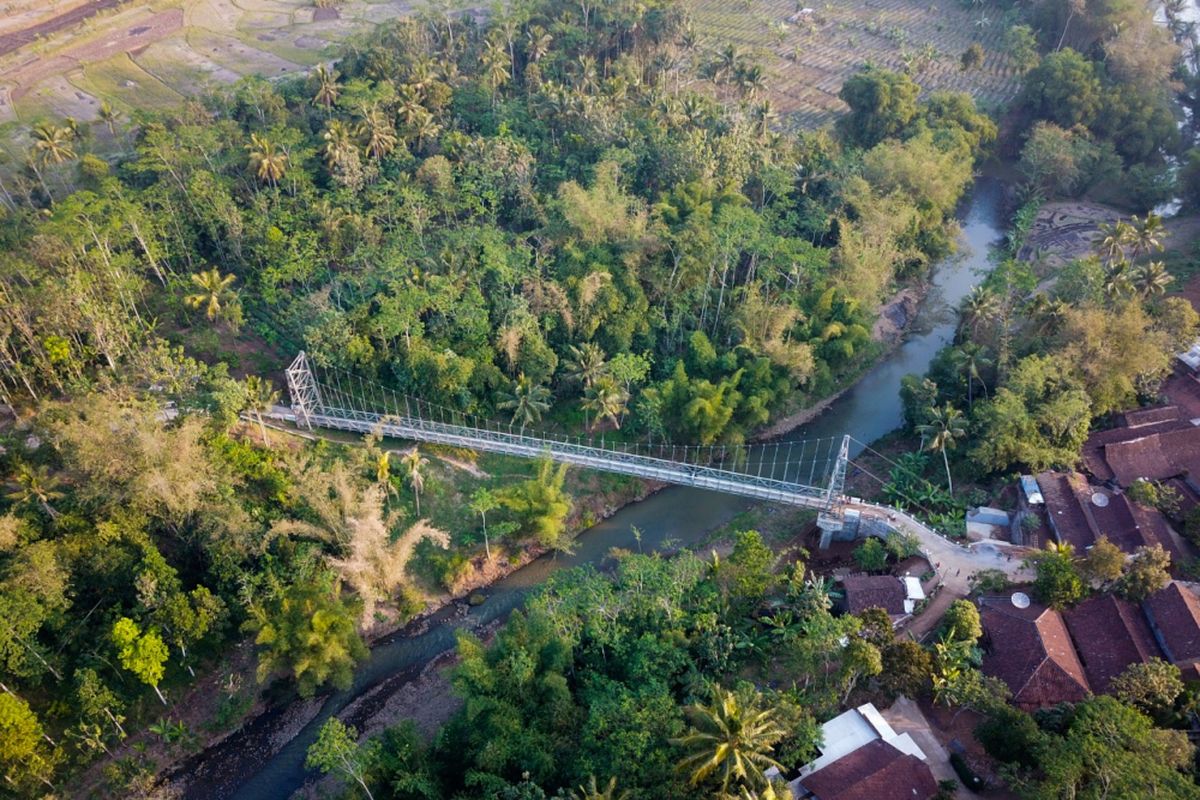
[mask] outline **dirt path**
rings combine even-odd
[[[76,24],[102,11],[119,6],[124,0],[90,0],[85,4],[21,30],[0,34],[0,56],[4,56],[38,39],[43,38],[63,29]]]
[[[12,87],[11,96],[13,101],[19,100],[43,80],[83,64],[101,61],[118,54],[131,52],[147,46],[181,29],[184,22],[183,9],[175,8],[155,14],[122,31],[102,40],[80,45],[48,58],[36,58],[3,75],[4,83]]]

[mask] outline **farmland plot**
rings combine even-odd
[[[771,76],[768,87],[779,110],[801,127],[818,127],[831,121],[846,108],[837,95],[845,79],[867,63],[910,73],[926,91],[944,89],[970,92],[986,108],[1002,104],[1016,94],[1020,76],[1003,51],[1005,24],[991,12],[967,11],[955,0],[831,0],[807,9],[795,0],[695,0],[691,11],[705,48],[715,51],[728,42],[748,53],[760,55]],[[966,72],[959,64],[962,53],[975,41],[984,46],[985,60],[981,67]]]

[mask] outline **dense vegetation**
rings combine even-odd
[[[423,606],[422,588],[456,585],[475,559],[518,554],[522,546],[564,547],[572,504],[562,471],[545,464],[521,476],[439,485],[437,466],[415,449],[395,464],[373,438],[361,449],[271,443],[260,414],[280,397],[267,378],[300,346],[322,365],[342,366],[433,402],[530,425],[605,428],[693,443],[736,442],[771,416],[827,393],[867,364],[874,353],[869,331],[878,302],[951,246],[951,213],[995,127],[963,94],[934,94],[921,103],[910,80],[869,69],[845,93],[855,113],[840,137],[775,132],[762,69],[737,51],[700,52],[679,2],[584,5],[549,0],[520,4],[485,21],[432,14],[387,25],[305,79],[245,81],[178,109],[125,122],[107,105],[101,120],[128,148],[113,164],[89,153],[89,127],[71,121],[36,124],[24,175],[4,189],[0,249],[0,394],[23,418],[5,428],[0,467],[9,485],[0,507],[0,643],[4,680],[0,791],[22,795],[54,786],[146,726],[168,747],[195,741],[199,732],[160,714],[235,638],[255,636],[259,681],[281,680],[304,694],[346,683],[363,652],[362,629],[403,620]],[[547,705],[543,737],[585,714],[620,716],[599,684],[622,677],[596,666],[596,686],[571,700],[566,718]],[[145,790],[148,763],[138,753],[108,765],[105,792]],[[237,722],[257,693],[230,677],[212,731]],[[604,770],[584,753],[536,775],[564,783]],[[590,660],[595,650],[549,637],[535,646],[563,650],[543,666],[552,685],[571,653]],[[641,686],[660,706],[683,698],[684,674]],[[695,633],[718,619],[699,597],[690,622],[672,619],[662,630]],[[479,755],[478,775],[514,778],[512,765]],[[874,104],[870,84],[899,82],[894,103]],[[826,709],[836,693],[819,670],[808,677]],[[682,731],[675,711],[654,724]]]

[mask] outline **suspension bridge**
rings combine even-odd
[[[286,371],[291,410],[286,419],[302,429],[324,428],[362,433],[374,432],[397,438],[528,458],[548,457],[554,462],[817,510],[825,547],[832,533],[842,528],[847,499],[843,495],[851,436],[825,437],[820,439],[733,446],[681,444],[665,441],[640,443],[608,440],[605,436],[526,432],[524,426],[499,422],[409,396],[340,369],[321,369],[301,350]]]

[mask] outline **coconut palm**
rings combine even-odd
[[[759,136],[764,138],[770,129],[770,124],[779,117],[769,99],[765,99],[751,107],[750,115]]]
[[[551,394],[547,388],[535,382],[521,372],[511,390],[497,405],[498,409],[511,411],[513,421],[518,422],[523,433],[525,426],[540,421],[541,417],[550,407]]]
[[[327,167],[331,170],[348,166],[357,155],[353,132],[342,120],[329,120],[322,137],[325,143],[324,148],[324,154]]]
[[[565,365],[567,378],[582,385],[585,389],[589,388],[603,375],[607,365],[607,360],[604,351],[597,345],[591,342],[587,342],[579,346],[571,345],[568,349],[570,356]]]
[[[631,796],[628,790],[617,791],[615,777],[611,777],[603,789],[599,788],[596,778],[593,774],[589,778],[587,786],[580,785],[577,790],[572,790],[568,796],[569,800],[626,800]]]
[[[945,465],[949,492],[953,495],[953,485],[948,460],[947,450],[955,447],[955,440],[964,436],[966,432],[967,422],[962,413],[947,403],[943,408],[934,407],[929,409],[929,422],[918,426],[916,430],[926,442],[926,448],[932,451],[940,451]]]
[[[398,142],[394,127],[387,114],[376,104],[365,106],[360,109],[360,122],[357,128],[357,134],[363,140],[365,152],[377,160],[382,158],[394,150]]]
[[[337,81],[340,75],[336,70],[320,63],[316,68],[313,74],[316,82],[316,90],[312,101],[314,105],[324,106],[328,116],[331,112],[332,107],[340,96],[340,88]]]
[[[1097,247],[1099,253],[1110,263],[1125,259],[1125,248],[1132,245],[1135,237],[1135,230],[1128,222],[1118,219],[1115,223],[1098,225],[1102,236]]]
[[[230,288],[236,280],[236,276],[232,274],[222,275],[215,267],[192,275],[190,280],[199,291],[186,296],[185,303],[194,309],[205,308],[207,318],[211,321],[218,319],[229,305],[231,301],[236,300],[236,293]]]
[[[539,62],[549,51],[553,38],[541,25],[532,25],[526,33],[527,43],[527,53],[529,61],[533,63]]]
[[[53,507],[52,502],[63,498],[64,494],[59,488],[62,484],[61,480],[44,465],[33,467],[24,463],[19,463],[15,473],[8,483],[10,489],[6,495],[9,500],[18,505],[28,504],[37,506],[52,519],[57,519],[61,513]]]
[[[1000,306],[999,299],[995,292],[982,286],[976,286],[971,290],[963,301],[961,314],[962,324],[976,335],[983,326],[997,319],[1000,313]]]
[[[762,788],[768,782],[763,772],[770,767],[782,768],[771,756],[775,744],[785,736],[785,732],[775,721],[772,711],[744,707],[733,693],[717,687],[713,692],[713,703],[709,705],[693,705],[684,710],[692,726],[688,734],[671,742],[690,751],[677,765],[677,771],[688,773],[691,786],[697,786],[716,780],[722,793],[728,793],[731,787],[740,785],[752,789]]]
[[[418,151],[424,151],[425,143],[436,138],[441,131],[441,127],[435,120],[433,114],[423,108],[410,131],[415,139]]]
[[[973,408],[973,388],[977,381],[987,394],[987,386],[981,375],[982,370],[991,365],[992,361],[984,355],[985,349],[979,344],[972,342],[966,342],[954,352],[954,359],[959,371],[965,375],[968,385],[968,408]]]
[[[625,412],[629,397],[628,393],[611,378],[607,376],[602,376],[586,391],[583,403],[585,410],[593,412],[596,416],[594,425],[598,425],[603,418],[610,418],[618,430],[620,427],[620,416]]]
[[[1161,252],[1164,248],[1163,240],[1167,233],[1161,216],[1150,211],[1143,220],[1136,216],[1132,218],[1133,231],[1131,243],[1135,260],[1139,256],[1155,251]]]
[[[115,128],[121,114],[112,106],[108,100],[103,100],[100,105],[98,112],[98,117],[106,126],[111,135],[115,135]]]
[[[271,381],[255,375],[248,375],[245,380],[246,402],[246,408],[254,415],[259,426],[264,446],[269,444],[266,430],[262,415],[264,411],[269,411],[280,400],[280,394]]]
[[[72,144],[76,138],[71,126],[59,126],[43,122],[34,126],[31,133],[35,158],[41,165],[60,164],[75,158],[76,154]]]
[[[736,45],[726,44],[708,67],[714,83],[721,83],[732,79],[738,72],[742,65],[743,55]]]
[[[484,75],[492,91],[492,98],[494,104],[498,90],[510,80],[512,63],[508,53],[501,42],[495,39],[489,39],[485,44],[484,50],[480,57],[481,62],[484,67]]]
[[[285,174],[288,164],[288,155],[277,148],[275,144],[267,137],[254,133],[246,147],[249,157],[249,165],[259,180],[270,184],[274,187]]]
[[[1106,296],[1113,302],[1118,302],[1134,293],[1133,271],[1127,261],[1121,260],[1111,264],[1106,274],[1103,288]]]
[[[405,125],[410,126],[414,125],[420,115],[427,112],[422,103],[422,92],[418,87],[412,84],[403,84],[398,91],[397,111],[398,117]]]
[[[406,477],[414,493],[416,515],[420,518],[420,494],[424,487],[424,475],[422,471],[429,461],[421,455],[417,447],[414,447],[402,457],[401,462],[405,470]]]
[[[1131,278],[1134,289],[1144,298],[1165,294],[1167,286],[1173,281],[1173,277],[1167,270],[1162,261],[1151,261],[1134,268]]]
[[[491,559],[490,544],[487,531],[486,516],[488,512],[500,507],[500,500],[495,494],[486,488],[481,487],[472,494],[470,505],[471,510],[481,516],[483,534],[485,541],[485,552],[489,562]]]

